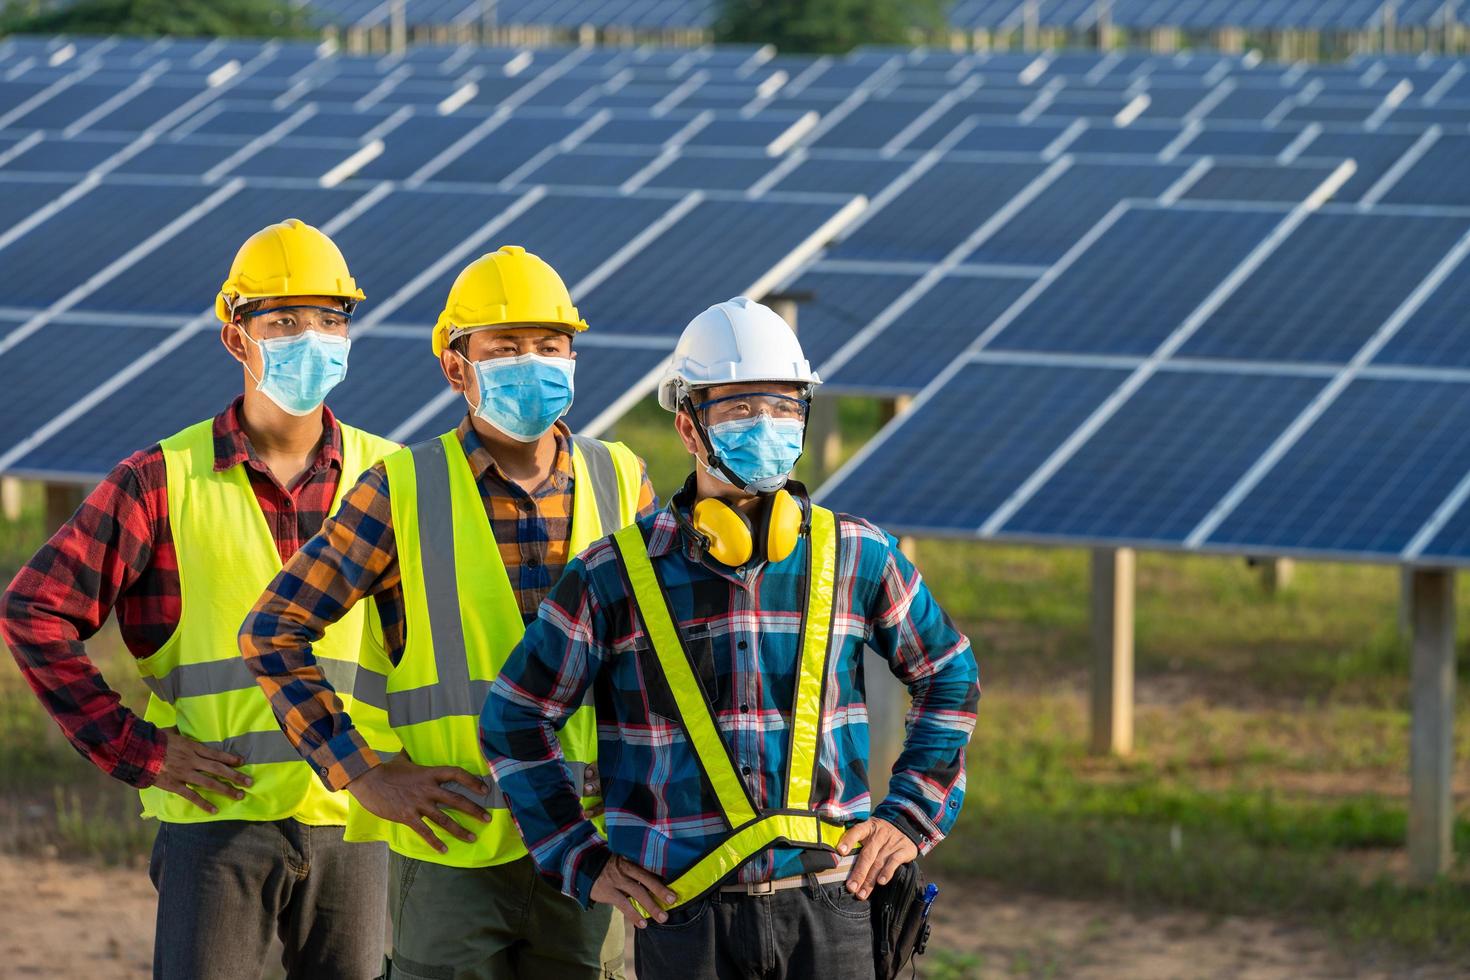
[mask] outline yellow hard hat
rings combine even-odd
[[[475,260],[463,269],[453,284],[432,335],[432,346],[436,358],[446,349],[454,332],[484,327],[516,325],[548,325],[572,334],[587,330],[587,324],[579,315],[561,278],[549,264],[520,246],[506,245]]]
[[[236,305],[243,301],[289,296],[319,296],[339,297],[353,304],[366,298],[349,271],[342,253],[326,234],[295,217],[260,230],[245,241],[237,253],[217,298],[216,313],[222,322],[231,322]]]

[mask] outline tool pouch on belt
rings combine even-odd
[[[930,932],[930,925],[924,913],[923,895],[926,879],[914,860],[899,867],[888,883],[876,886],[870,896],[871,918],[874,931],[874,953],[877,980],[894,980],[913,957],[925,951]]]

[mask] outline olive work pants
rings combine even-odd
[[[385,974],[387,980],[623,980],[624,920],[609,906],[598,906],[587,912],[540,876],[529,857],[486,868],[457,868],[390,854],[389,907],[392,923],[392,950]]]

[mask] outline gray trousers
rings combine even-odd
[[[220,821],[192,824],[161,823],[152,854],[149,874],[159,894],[154,956],[154,978],[163,980],[259,980],[276,936],[283,944],[282,964],[288,977],[316,980],[369,980],[380,975],[384,945],[387,866],[386,848],[380,844],[344,843],[341,826],[309,826],[289,819],[274,821]]]
[[[872,980],[875,972],[870,904],[852,897],[843,882],[810,885],[756,896],[717,892],[671,911],[664,925],[652,921],[634,934],[637,980]]]
[[[387,976],[390,980],[623,980],[624,919],[608,905],[586,911],[539,876],[529,856],[488,868],[457,868],[413,859],[392,853],[389,907],[393,923],[393,948]]]

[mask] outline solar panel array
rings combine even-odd
[[[949,23],[958,30],[1012,31],[1021,29],[1029,19],[1041,27],[1088,31],[1103,21],[1120,28],[1139,30],[1166,27],[1198,31],[1232,28],[1259,30],[1365,31],[1393,24],[1403,27],[1437,26],[1456,21],[1458,5],[1439,0],[1271,0],[1038,0],[1031,6],[1024,0],[956,0],[949,9]],[[712,0],[430,0],[405,0],[404,15],[409,26],[529,25],[570,30],[586,25],[650,31],[705,29],[713,23],[720,5]],[[310,0],[312,16],[322,24],[371,27],[387,23],[393,12],[387,0]]]
[[[1272,65],[1238,57],[861,51],[840,59],[775,56],[765,49],[411,48],[402,57],[360,58],[305,44],[11,38],[0,45],[0,472],[91,480],[128,452],[212,411],[238,379],[205,310],[237,244],[259,225],[293,214],[331,230],[370,294],[356,326],[352,373],[331,402],[347,419],[407,441],[448,427],[463,410],[427,354],[427,333],[457,269],[501,241],[523,242],[559,267],[587,318],[573,424],[597,432],[643,395],[684,321],[717,299],[787,287],[816,294],[800,315],[804,344],[835,392],[920,398],[827,489],[829,499],[902,532],[1458,562],[1470,552],[1469,481],[1455,454],[1470,419],[1470,341],[1462,321],[1470,215],[1463,176],[1470,161],[1470,80],[1461,61],[1379,57],[1337,66]]]

